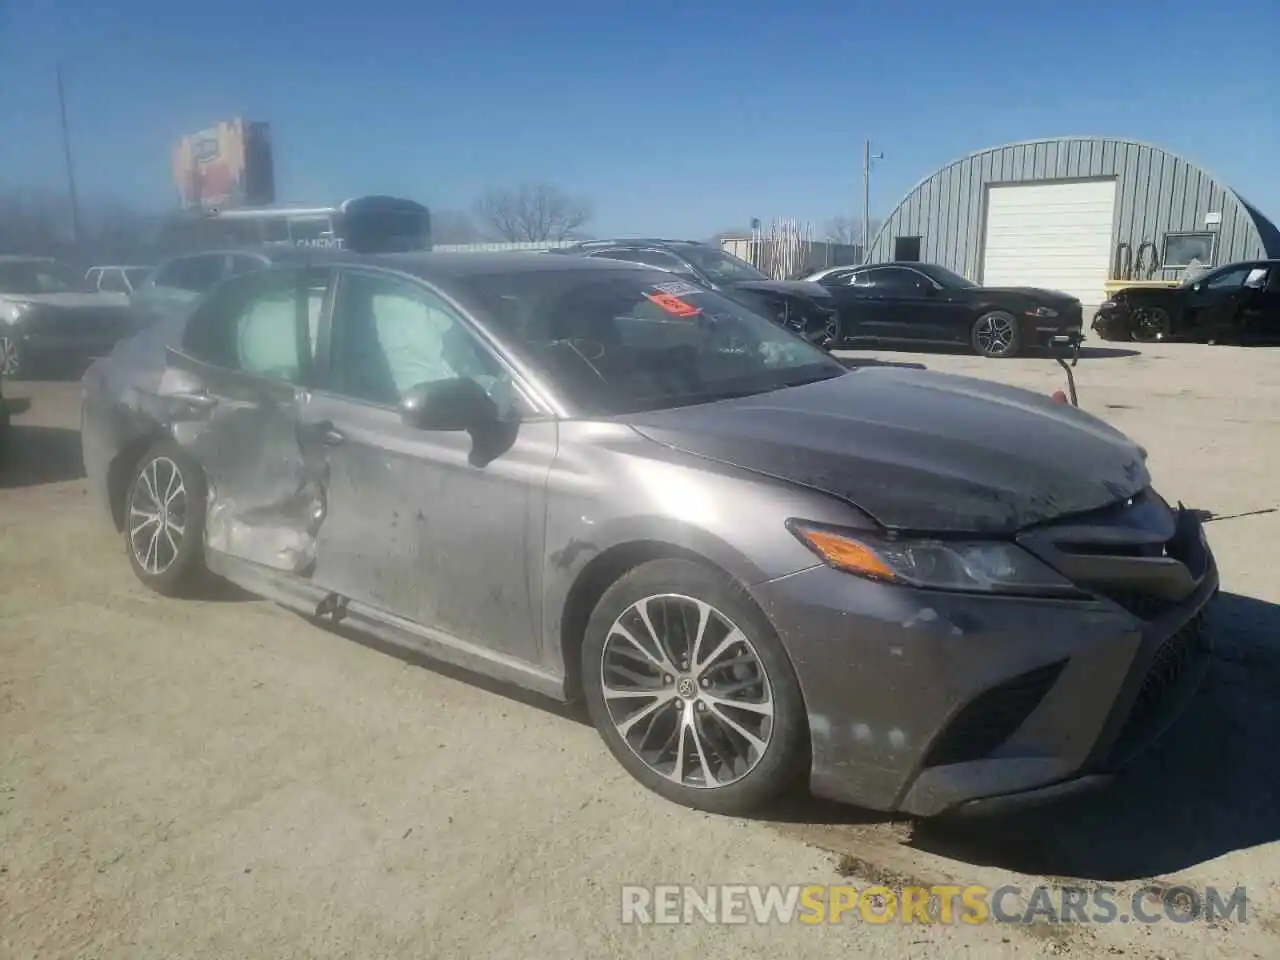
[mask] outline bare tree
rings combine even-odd
[[[591,205],[583,200],[569,196],[554,186],[546,183],[523,184],[512,190],[492,190],[483,195],[475,204],[476,217],[497,239],[513,242],[538,242],[567,240],[579,236],[579,230],[591,219]]]
[[[432,238],[434,243],[447,245],[454,244],[468,244],[480,242],[484,239],[483,232],[466,212],[453,210],[433,210],[432,215]]]
[[[828,220],[824,226],[826,237],[829,242],[852,245],[860,245],[862,241],[862,222],[860,218],[841,215]],[[869,235],[873,240],[881,225],[880,221],[873,218],[869,222]]]

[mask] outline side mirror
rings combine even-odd
[[[470,431],[498,421],[499,413],[496,403],[477,382],[469,378],[455,378],[414,385],[404,395],[400,404],[401,421],[406,425],[421,430]]]

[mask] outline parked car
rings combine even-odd
[[[144,281],[151,268],[142,266],[101,265],[90,267],[86,274],[85,279],[90,288],[100,292],[114,294],[127,303],[135,288]]]
[[[1280,260],[1272,259],[1229,264],[1197,277],[1193,277],[1174,287],[1129,287],[1119,290],[1101,305],[1091,326],[1104,340],[1155,342],[1167,340],[1280,340]]]
[[[89,289],[81,276],[56,260],[38,257],[0,256],[0,375],[11,378],[32,373],[45,363],[77,362],[106,354],[120,339],[133,333],[136,328],[127,305],[112,296]]]
[[[273,247],[268,250],[241,249],[208,250],[179,255],[162,262],[132,291],[131,303],[137,314],[147,322],[182,313],[203,294],[228,277],[268,266],[279,248]]]
[[[888,365],[850,369],[736,301],[654,269],[600,259],[509,253],[371,255],[297,251],[266,269],[227,279],[190,314],[139,334],[85,374],[82,447],[90,488],[114,519],[135,575],[162,595],[190,591],[205,569],[306,615],[566,701],[581,698],[614,757],[642,784],[677,802],[720,813],[755,810],[807,772],[813,790],[824,797],[927,817],[969,804],[1039,800],[1099,784],[1158,734],[1196,688],[1206,664],[1201,615],[1218,586],[1218,571],[1196,512],[1169,506],[1153,489],[1142,449],[1105,422],[1068,404],[1009,386]]]
[[[634,262],[664,270],[718,292],[765,315],[784,327],[798,333],[816,345],[825,347],[835,331],[835,305],[830,294],[818,284],[803,281],[774,279],[746,261],[710,244],[693,241],[650,239],[617,239],[583,242],[566,248],[554,248],[549,252]]]
[[[1076,336],[1082,331],[1082,308],[1079,300],[1061,292],[1031,288],[983,287],[943,267],[924,263],[891,262],[823,271],[817,282],[832,293],[839,308],[838,342],[844,346],[870,343],[903,344],[967,345],[980,355],[991,357],[1013,357],[1029,347],[1044,348],[1054,336]]]

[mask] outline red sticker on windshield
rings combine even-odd
[[[644,294],[648,299],[664,310],[678,317],[691,317],[699,314],[701,310],[678,297],[672,294],[663,292],[664,293],[650,293]]]

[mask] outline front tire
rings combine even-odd
[[[582,650],[584,694],[591,719],[613,755],[632,776],[654,792],[685,806],[727,816],[756,812],[789,788],[804,768],[808,752],[807,714],[791,661],[769,620],[731,579],[708,566],[687,560],[665,559],[642,564],[621,578],[603,595],[589,621]]]
[[[24,354],[17,339],[6,335],[0,335],[0,375],[8,379],[14,379],[26,374],[26,364]]]
[[[1168,311],[1160,307],[1138,307],[1133,311],[1132,324],[1132,340],[1141,343],[1153,343],[1162,342],[1169,339],[1172,333],[1172,321]]]
[[[197,463],[171,440],[156,443],[141,457],[132,474],[126,493],[123,533],[126,551],[135,574],[144,585],[163,596],[188,596],[195,592],[205,573],[203,546],[207,488],[203,472]]]
[[[1020,352],[1022,345],[1022,334],[1016,317],[1006,311],[995,310],[982,314],[974,324],[971,333],[971,344],[976,353],[987,358],[1007,358],[1015,356]]]

